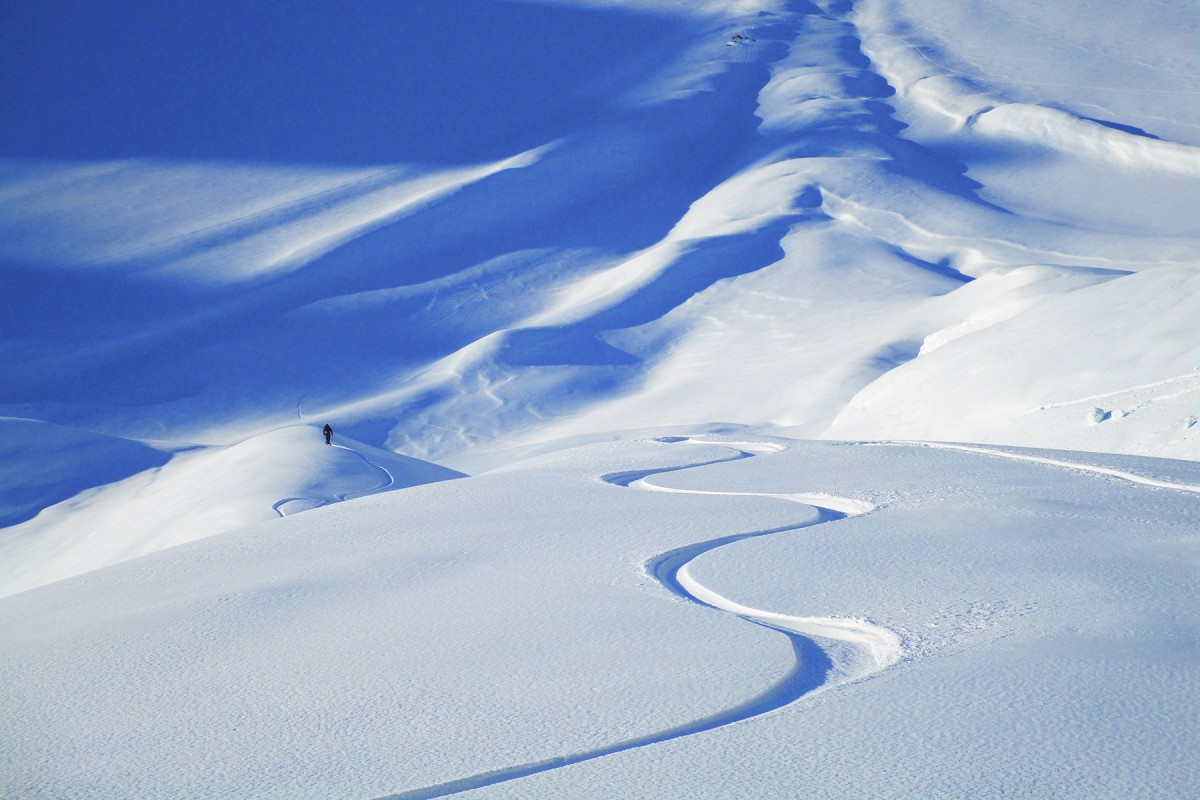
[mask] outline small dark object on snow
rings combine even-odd
[[[323,431],[326,445],[331,445],[331,439],[333,431],[329,424],[325,424]]]

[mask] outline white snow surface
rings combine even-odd
[[[1200,795],[1197,502],[1200,487],[1200,13],[1194,3],[997,0],[488,0],[273,4],[48,0],[9,8],[0,35],[0,485],[0,796],[21,798],[814,797],[1188,797]]]
[[[35,518],[8,528],[0,542],[0,594],[11,594],[190,541],[335,502],[463,476],[447,468],[337,437],[327,448],[316,430],[307,426],[296,426],[262,434],[228,447],[209,447],[175,453],[167,464],[86,491],[42,510]],[[12,426],[0,426],[10,436]]]
[[[1189,796],[1200,784],[1190,750],[1195,739],[1197,482],[1190,462],[1010,450],[997,454],[901,444],[836,444],[767,439],[776,452],[668,437],[571,448],[484,475],[368,497],[199,541],[10,597],[1,604],[9,796],[214,797],[431,797],[473,789],[478,797],[753,797],[1068,796]]]

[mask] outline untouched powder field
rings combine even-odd
[[[1052,0],[373,0],[276,4],[48,0],[5,9],[0,38],[0,796],[16,798],[897,798],[1186,798],[1200,796],[1200,466],[1200,11],[1183,0],[1122,4]]]

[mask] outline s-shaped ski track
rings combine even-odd
[[[733,535],[692,545],[657,557],[647,565],[648,571],[674,593],[688,600],[727,612],[789,636],[809,637],[820,640],[829,655],[834,656],[830,673],[816,689],[824,689],[868,676],[898,661],[902,651],[900,637],[883,627],[856,618],[803,617],[752,608],[720,595],[702,584],[689,573],[690,563],[702,554],[735,541],[801,529],[807,524]],[[647,491],[740,497],[759,497],[802,504],[818,509],[819,517],[815,525],[869,513],[874,507],[867,502],[823,493],[785,493],[731,492],[669,488],[650,483],[650,476],[680,469],[650,471],[628,482],[610,481]],[[699,439],[684,439],[688,443],[733,447],[737,453],[729,460],[748,458],[782,449],[770,443],[744,442],[710,442]]]
[[[382,473],[382,478],[376,486],[368,489],[339,493],[335,495],[335,502],[340,502],[380,492],[394,485],[395,479],[391,472],[384,467],[371,461],[357,451],[342,445],[333,444],[332,446],[350,452],[362,460],[370,467]],[[308,497],[288,497],[277,502],[271,507],[280,518],[288,516],[287,506],[294,503],[299,503],[305,506],[299,510],[310,510],[328,505],[330,501],[324,499]]]
[[[717,442],[672,436],[658,441],[723,446],[735,451],[728,457],[681,466],[605,475],[601,479],[609,484],[647,491],[730,496],[754,496],[815,506],[820,514],[817,521],[720,537],[662,553],[647,562],[644,569],[671,593],[697,605],[733,615],[789,638],[795,659],[787,673],[760,694],[733,707],[689,723],[591,750],[495,770],[430,786],[389,795],[376,800],[420,800],[443,797],[498,784],[731,725],[774,712],[816,692],[867,677],[897,662],[902,654],[900,638],[891,631],[861,619],[793,616],[749,607],[715,593],[691,576],[687,566],[702,554],[740,540],[788,532],[869,512],[873,508],[866,502],[819,493],[786,494],[675,489],[655,485],[648,480],[652,476],[752,457],[782,449],[771,443],[743,442]]]

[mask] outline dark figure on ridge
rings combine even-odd
[[[331,427],[328,423],[323,427],[323,432],[326,444],[329,445],[331,444],[331,439],[333,431]]]

